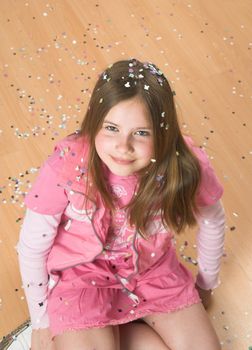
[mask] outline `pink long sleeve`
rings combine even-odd
[[[27,209],[21,231],[17,248],[19,259],[20,270],[31,319],[32,327],[35,329],[49,327],[49,321],[46,309],[47,307],[48,275],[46,265],[47,258],[54,241],[62,214],[50,215],[42,215],[31,210]]]
[[[218,277],[220,269],[221,259],[223,254],[225,229],[225,213],[222,205],[220,201],[218,201],[213,205],[200,208],[200,214],[198,217],[199,230],[197,236],[198,260],[198,274],[196,282],[203,289],[207,290],[215,288],[218,286]]]

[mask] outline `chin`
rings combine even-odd
[[[113,174],[119,176],[129,176],[133,174],[133,172],[127,171],[121,171],[110,169]]]
[[[134,172],[133,170],[129,169],[125,169],[118,167],[117,167],[112,166],[108,167],[111,172],[115,175],[120,176],[128,176],[133,174]]]

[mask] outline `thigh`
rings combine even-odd
[[[103,328],[96,328],[81,330],[72,330],[66,331],[59,335],[55,336],[54,340],[56,348],[56,350],[67,350],[71,349],[78,350],[120,350],[119,339],[119,330],[118,326],[108,326]]]
[[[141,323],[133,322],[128,323],[119,326],[120,336],[120,350],[169,350],[169,349],[159,335],[148,325],[145,322]]]
[[[162,313],[150,315],[143,318],[145,322],[151,326],[162,338],[167,346],[169,346],[171,350],[186,350],[190,348],[196,350],[220,350],[221,348],[218,338],[206,312],[201,303],[199,303],[171,313]]]

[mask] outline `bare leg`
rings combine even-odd
[[[131,323],[124,324],[119,326],[120,334],[120,350],[170,350],[165,344],[159,335],[149,326],[145,323],[129,322]]]
[[[222,350],[216,334],[206,312],[201,303],[199,303],[175,312],[167,313],[162,313],[150,315],[143,318],[145,322],[149,324],[161,337],[167,346],[172,350],[186,350],[190,349],[197,350]]]
[[[71,349],[78,350],[120,350],[119,339],[119,330],[118,326],[109,326],[104,328],[96,328],[84,330],[80,330],[76,331],[74,330],[70,331],[70,330],[58,335],[54,339],[55,344],[57,350],[67,350]]]

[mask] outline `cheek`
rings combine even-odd
[[[108,140],[106,137],[107,136],[98,133],[95,139],[95,147],[98,154],[98,155],[103,154],[109,147],[110,149]]]
[[[95,139],[95,145],[96,151],[98,154],[99,155],[100,155],[102,148],[103,141],[102,140],[102,136],[98,133]]]
[[[143,151],[145,156],[150,158],[153,157],[154,153],[154,146],[152,141],[148,142],[145,146],[145,147]]]

